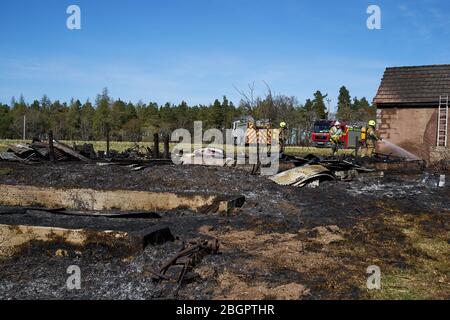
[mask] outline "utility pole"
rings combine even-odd
[[[331,106],[330,104],[332,100],[329,98],[326,99],[326,100],[328,104],[328,113],[327,117],[329,121],[330,120],[331,112]]]
[[[26,140],[26,115],[24,115],[23,118],[23,140]]]

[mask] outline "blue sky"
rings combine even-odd
[[[258,94],[264,90],[263,81],[267,82],[275,93],[297,96],[301,102],[318,89],[329,93],[334,106],[340,85],[346,85],[353,96],[373,98],[385,67],[394,66],[450,63],[450,2],[446,0],[371,1],[357,0],[336,1],[264,0],[65,0],[6,0],[0,2],[0,102],[9,103],[12,96],[24,95],[27,101],[39,99],[46,93],[52,100],[68,101],[72,97],[93,100],[103,87],[108,87],[113,97],[133,101],[180,102],[183,98],[190,104],[209,103],[225,94],[237,104],[239,96],[235,88],[245,88],[254,81]],[[71,3],[81,7],[82,30],[67,30],[66,25],[66,9]],[[382,30],[370,30],[366,28],[367,8],[371,4],[380,5],[382,12]]]

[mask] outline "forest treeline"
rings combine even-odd
[[[184,101],[177,105],[169,103],[162,105],[152,102],[147,104],[142,102],[134,103],[111,98],[106,87],[96,98],[94,102],[73,99],[69,102],[52,101],[45,95],[29,104],[22,95],[17,101],[14,97],[9,105],[0,104],[0,138],[19,139],[23,136],[24,119],[26,127],[26,138],[29,139],[47,134],[52,129],[55,138],[62,140],[81,140],[85,141],[104,140],[108,131],[112,140],[121,141],[140,141],[147,140],[155,133],[168,133],[179,128],[193,130],[193,121],[203,121],[203,129],[217,128],[221,130],[231,128],[233,120],[249,115],[257,119],[268,119],[276,124],[282,121],[286,122],[289,128],[298,132],[309,132],[315,120],[327,118],[326,95],[319,91],[301,105],[295,97],[282,95],[274,95],[269,91],[265,96],[251,99],[244,95],[239,105],[235,105],[224,96],[208,105],[198,105],[190,106]],[[336,119],[352,123],[365,122],[375,116],[375,110],[365,98],[351,98],[349,91],[343,86],[340,90]]]

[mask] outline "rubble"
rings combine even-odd
[[[136,144],[130,148],[122,152],[111,150],[108,152],[100,151],[96,152],[93,145],[87,143],[80,145],[75,144],[71,147],[63,143],[56,140],[43,141],[33,140],[33,143],[25,144],[10,145],[6,152],[0,152],[0,160],[26,163],[28,162],[51,161],[80,161],[85,162],[102,160],[120,164],[124,164],[128,162],[139,163],[137,162],[157,161],[161,164],[171,163],[170,157],[168,151],[164,151],[164,158],[154,157],[155,153],[151,148]]]
[[[363,167],[357,163],[357,159],[352,157],[338,158],[333,157],[327,158],[321,158],[311,154],[303,158],[292,156],[286,156],[284,160],[292,163],[297,167],[268,178],[280,185],[287,186],[289,185],[301,188],[308,186],[313,187],[318,187],[322,181],[327,181],[344,180],[349,181],[357,177],[360,172],[373,172],[376,170]]]
[[[56,161],[67,161],[74,160],[88,162],[91,160],[77,152],[68,146],[53,139],[53,147],[48,142],[34,141],[30,144],[20,144],[9,146],[6,152],[0,153],[0,159],[6,161],[23,162],[46,161],[51,161],[52,157]],[[51,150],[53,150],[53,155],[51,154]]]

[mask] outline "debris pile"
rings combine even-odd
[[[53,139],[52,143],[40,141],[34,141],[30,144],[20,144],[9,146],[6,152],[0,152],[0,160],[20,162],[41,161],[69,161],[74,160],[79,161],[88,162],[90,159],[66,145]]]
[[[103,151],[96,152],[93,145],[87,143],[80,145],[75,144],[71,147],[63,143],[56,140],[51,141],[41,141],[35,140],[31,143],[10,145],[6,152],[0,152],[0,160],[19,162],[50,161],[82,161],[87,162],[91,160],[109,160],[122,162],[129,160],[138,161],[151,160],[155,159],[154,152],[151,148],[136,144],[122,152],[111,150],[107,152]]]
[[[127,149],[122,152],[115,150],[110,150],[109,152],[99,151],[97,156],[95,156],[98,159],[103,159],[124,160],[128,159],[139,160],[143,160],[154,159],[154,152],[150,147],[146,147],[138,144],[136,144],[131,147]],[[95,155],[95,151],[94,154]]]
[[[280,185],[287,186],[292,186],[302,188],[306,186],[311,187],[318,187],[322,181],[350,180],[357,176],[361,172],[372,172],[376,170],[372,169],[369,169],[357,164],[357,159],[351,157],[341,158],[336,158],[332,157],[328,158],[320,158],[311,154],[303,158],[294,156],[285,156],[284,161],[293,163],[296,167],[268,178]]]

